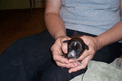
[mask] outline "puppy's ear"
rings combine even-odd
[[[68,43],[69,41],[70,40],[67,40],[63,41],[63,43]]]
[[[89,48],[85,43],[85,47],[88,51],[89,49]]]

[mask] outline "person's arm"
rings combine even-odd
[[[121,17],[121,21],[122,19],[122,0],[120,0],[120,5]]]
[[[120,40],[122,40],[122,21],[121,21],[118,23],[113,27],[109,30],[100,35],[96,37],[85,36],[81,36],[81,37],[85,43],[87,46],[88,44],[89,50],[85,50],[83,53],[77,60],[82,60],[81,65],[82,66],[79,66],[69,69],[69,73],[76,72],[77,71],[85,68],[90,60],[92,59],[96,51],[105,46],[112,43],[116,42]]]
[[[57,39],[57,38],[61,37],[66,36],[66,29],[62,20],[59,15],[59,11],[61,7],[61,0],[47,0],[46,3],[45,18],[46,25],[47,27],[48,32],[49,31],[53,38]]]
[[[105,32],[97,37],[98,41],[99,39],[99,43],[100,45],[98,46],[100,50],[101,46],[102,47],[112,43],[116,42],[120,40],[122,40],[122,19],[120,22],[116,24],[116,25],[106,32]]]
[[[74,67],[75,66],[74,63],[69,63],[69,60],[63,57],[62,55],[62,51],[65,53],[67,53],[67,44],[62,42],[65,40],[69,40],[70,38],[66,36],[66,28],[62,19],[60,18],[59,13],[61,6],[61,0],[46,0],[46,5],[45,16],[45,20],[47,29],[52,36],[55,40],[55,43],[52,45],[51,50],[53,58],[58,66],[68,68]]]
[[[89,50],[85,50],[82,55],[78,58],[78,60],[82,60],[81,64],[83,65],[79,66],[69,69],[69,73],[78,71],[79,70],[83,69],[87,66],[88,62],[92,59],[96,51],[100,49],[105,46],[118,41],[121,40],[122,40],[122,9],[121,12],[121,21],[117,23],[117,24],[107,31],[103,33],[96,37],[84,36],[80,37],[84,40],[85,44],[87,44],[89,48]],[[121,1],[121,10],[122,8],[122,0]]]
[[[122,40],[122,0],[120,0],[120,7],[121,17],[121,21],[118,23],[113,27],[109,30],[98,36],[97,38],[99,41],[101,45],[99,46],[100,48],[109,44],[116,42],[120,40]]]

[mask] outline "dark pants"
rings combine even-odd
[[[54,42],[55,41],[48,32],[47,30],[44,31],[40,33],[23,38],[22,38],[16,41],[7,48],[0,56],[0,81],[68,81],[74,77],[85,72],[86,70],[86,68],[82,70],[69,74],[68,73],[68,69],[63,69],[57,66],[56,65],[52,59],[50,48]],[[93,59],[93,60],[106,62],[109,63],[111,62],[120,55],[120,44],[116,43],[115,43],[108,46],[102,48],[101,50],[97,51]],[[67,34],[69,37],[75,34],[86,35],[95,36],[89,34],[76,31],[68,30],[67,29]]]

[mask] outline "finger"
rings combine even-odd
[[[78,60],[74,59],[69,59],[69,62],[76,62]]]
[[[82,60],[81,65],[82,66],[78,66],[74,68],[69,69],[68,73],[69,72],[70,73],[75,72],[82,69],[86,68],[86,67],[88,63],[93,57],[91,54],[90,56],[89,56]]]
[[[82,54],[77,60],[82,60],[88,56],[89,54],[88,50],[85,50]]]
[[[69,63],[65,66],[68,68],[73,68],[78,66],[77,63]]]
[[[71,63],[65,64],[57,61],[56,64],[61,67],[64,68],[71,68],[76,67],[74,63]]]
[[[63,38],[61,41],[61,47],[63,52],[65,53],[69,52],[66,50],[68,49],[67,45],[68,47],[68,43],[64,43],[64,41],[69,40],[68,36],[67,38]]]
[[[60,48],[57,47],[56,46],[54,51],[54,47],[56,45],[53,45],[51,50],[52,52],[53,59],[56,61],[59,61],[63,63],[69,63],[68,60],[69,59],[67,59],[62,56],[62,52]]]
[[[54,60],[62,63],[67,63],[65,64],[69,63],[68,59],[67,59],[62,56],[58,55],[54,55],[53,58],[54,56]]]
[[[67,48],[68,44],[66,43],[62,43],[62,51],[65,53],[69,52],[68,51],[68,46]]]
[[[77,71],[85,68],[86,66],[87,65],[83,65],[79,66],[72,68],[69,69],[68,73],[76,72]]]
[[[52,53],[53,53],[53,59],[56,61],[58,61],[62,63],[69,63],[68,59],[65,58],[61,55],[60,54],[56,54],[54,50]]]
[[[56,61],[56,63],[59,67],[66,68],[66,64],[64,63],[62,63],[58,61]]]

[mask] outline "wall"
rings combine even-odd
[[[13,9],[29,9],[30,7],[30,0],[0,0],[0,10]],[[35,0],[35,4],[36,8],[40,8],[44,7],[45,1],[46,0]]]

